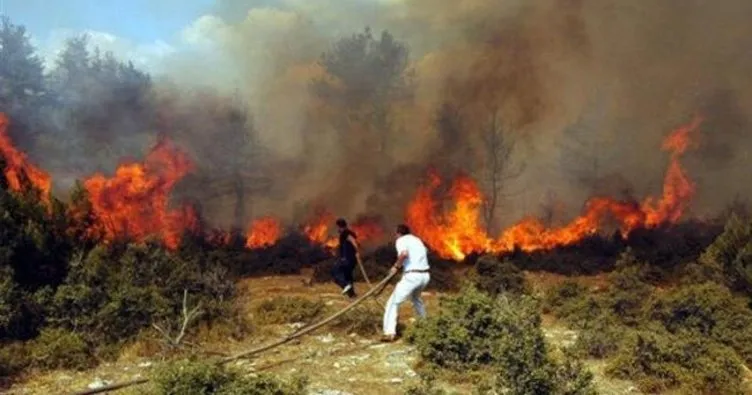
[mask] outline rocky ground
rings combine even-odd
[[[370,337],[323,328],[318,332],[270,351],[254,359],[237,361],[236,366],[250,373],[269,372],[281,374],[303,374],[309,378],[311,394],[341,395],[348,394],[370,395],[403,394],[407,387],[419,381],[415,369],[417,354],[414,348],[402,341],[389,344],[378,343],[377,335]],[[83,372],[59,371],[31,375],[9,389],[8,394],[54,394],[70,392],[148,376],[151,369],[160,362],[157,356],[143,356],[143,345],[135,344],[126,349],[116,362],[104,363],[95,369]],[[307,274],[300,276],[272,277],[249,279],[240,284],[241,300],[249,315],[257,301],[280,295],[294,295],[323,300],[333,311],[343,307],[348,303],[331,284],[306,285]],[[217,339],[202,345],[207,349],[232,354],[272,341],[293,331],[302,324],[264,326],[256,329],[252,335],[241,341]],[[596,382],[602,394],[634,394],[639,392],[629,383],[604,378],[602,364],[594,362],[587,364],[596,375]],[[546,334],[552,345],[566,345],[576,339],[576,333],[560,326],[549,320],[545,320]],[[471,383],[440,383],[445,389],[459,393],[471,393]],[[438,294],[428,292],[425,297],[429,314],[438,307]],[[409,325],[413,317],[410,305],[406,302],[401,311],[401,320]],[[124,394],[143,394],[142,386],[116,392]],[[558,281],[554,279],[530,278],[540,284]],[[385,300],[391,288],[380,297]],[[360,285],[361,292],[366,285]]]

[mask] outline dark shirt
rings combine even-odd
[[[357,238],[354,232],[348,229],[340,233],[339,238],[339,257],[344,259],[351,263],[355,263],[357,261],[356,254],[356,250],[354,244],[348,240],[349,235],[354,237],[352,238]]]

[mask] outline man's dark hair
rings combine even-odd
[[[336,221],[336,225],[341,228],[345,228],[347,227],[347,223],[345,219],[343,218],[338,218]]]
[[[397,227],[397,233],[401,235],[407,235],[411,233],[410,229],[407,225],[403,224],[399,224]]]

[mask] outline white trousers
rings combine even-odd
[[[425,317],[425,310],[423,302],[421,298],[421,293],[428,283],[430,279],[429,273],[412,272],[410,273],[405,273],[397,284],[385,306],[385,311],[383,319],[383,331],[385,335],[395,335],[396,333],[399,305],[410,298],[416,313],[420,318]]]

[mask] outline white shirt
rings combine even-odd
[[[398,255],[404,252],[407,252],[407,257],[403,263],[403,270],[428,270],[429,266],[427,256],[427,249],[422,241],[417,237],[411,234],[401,236],[397,239],[395,244]]]

